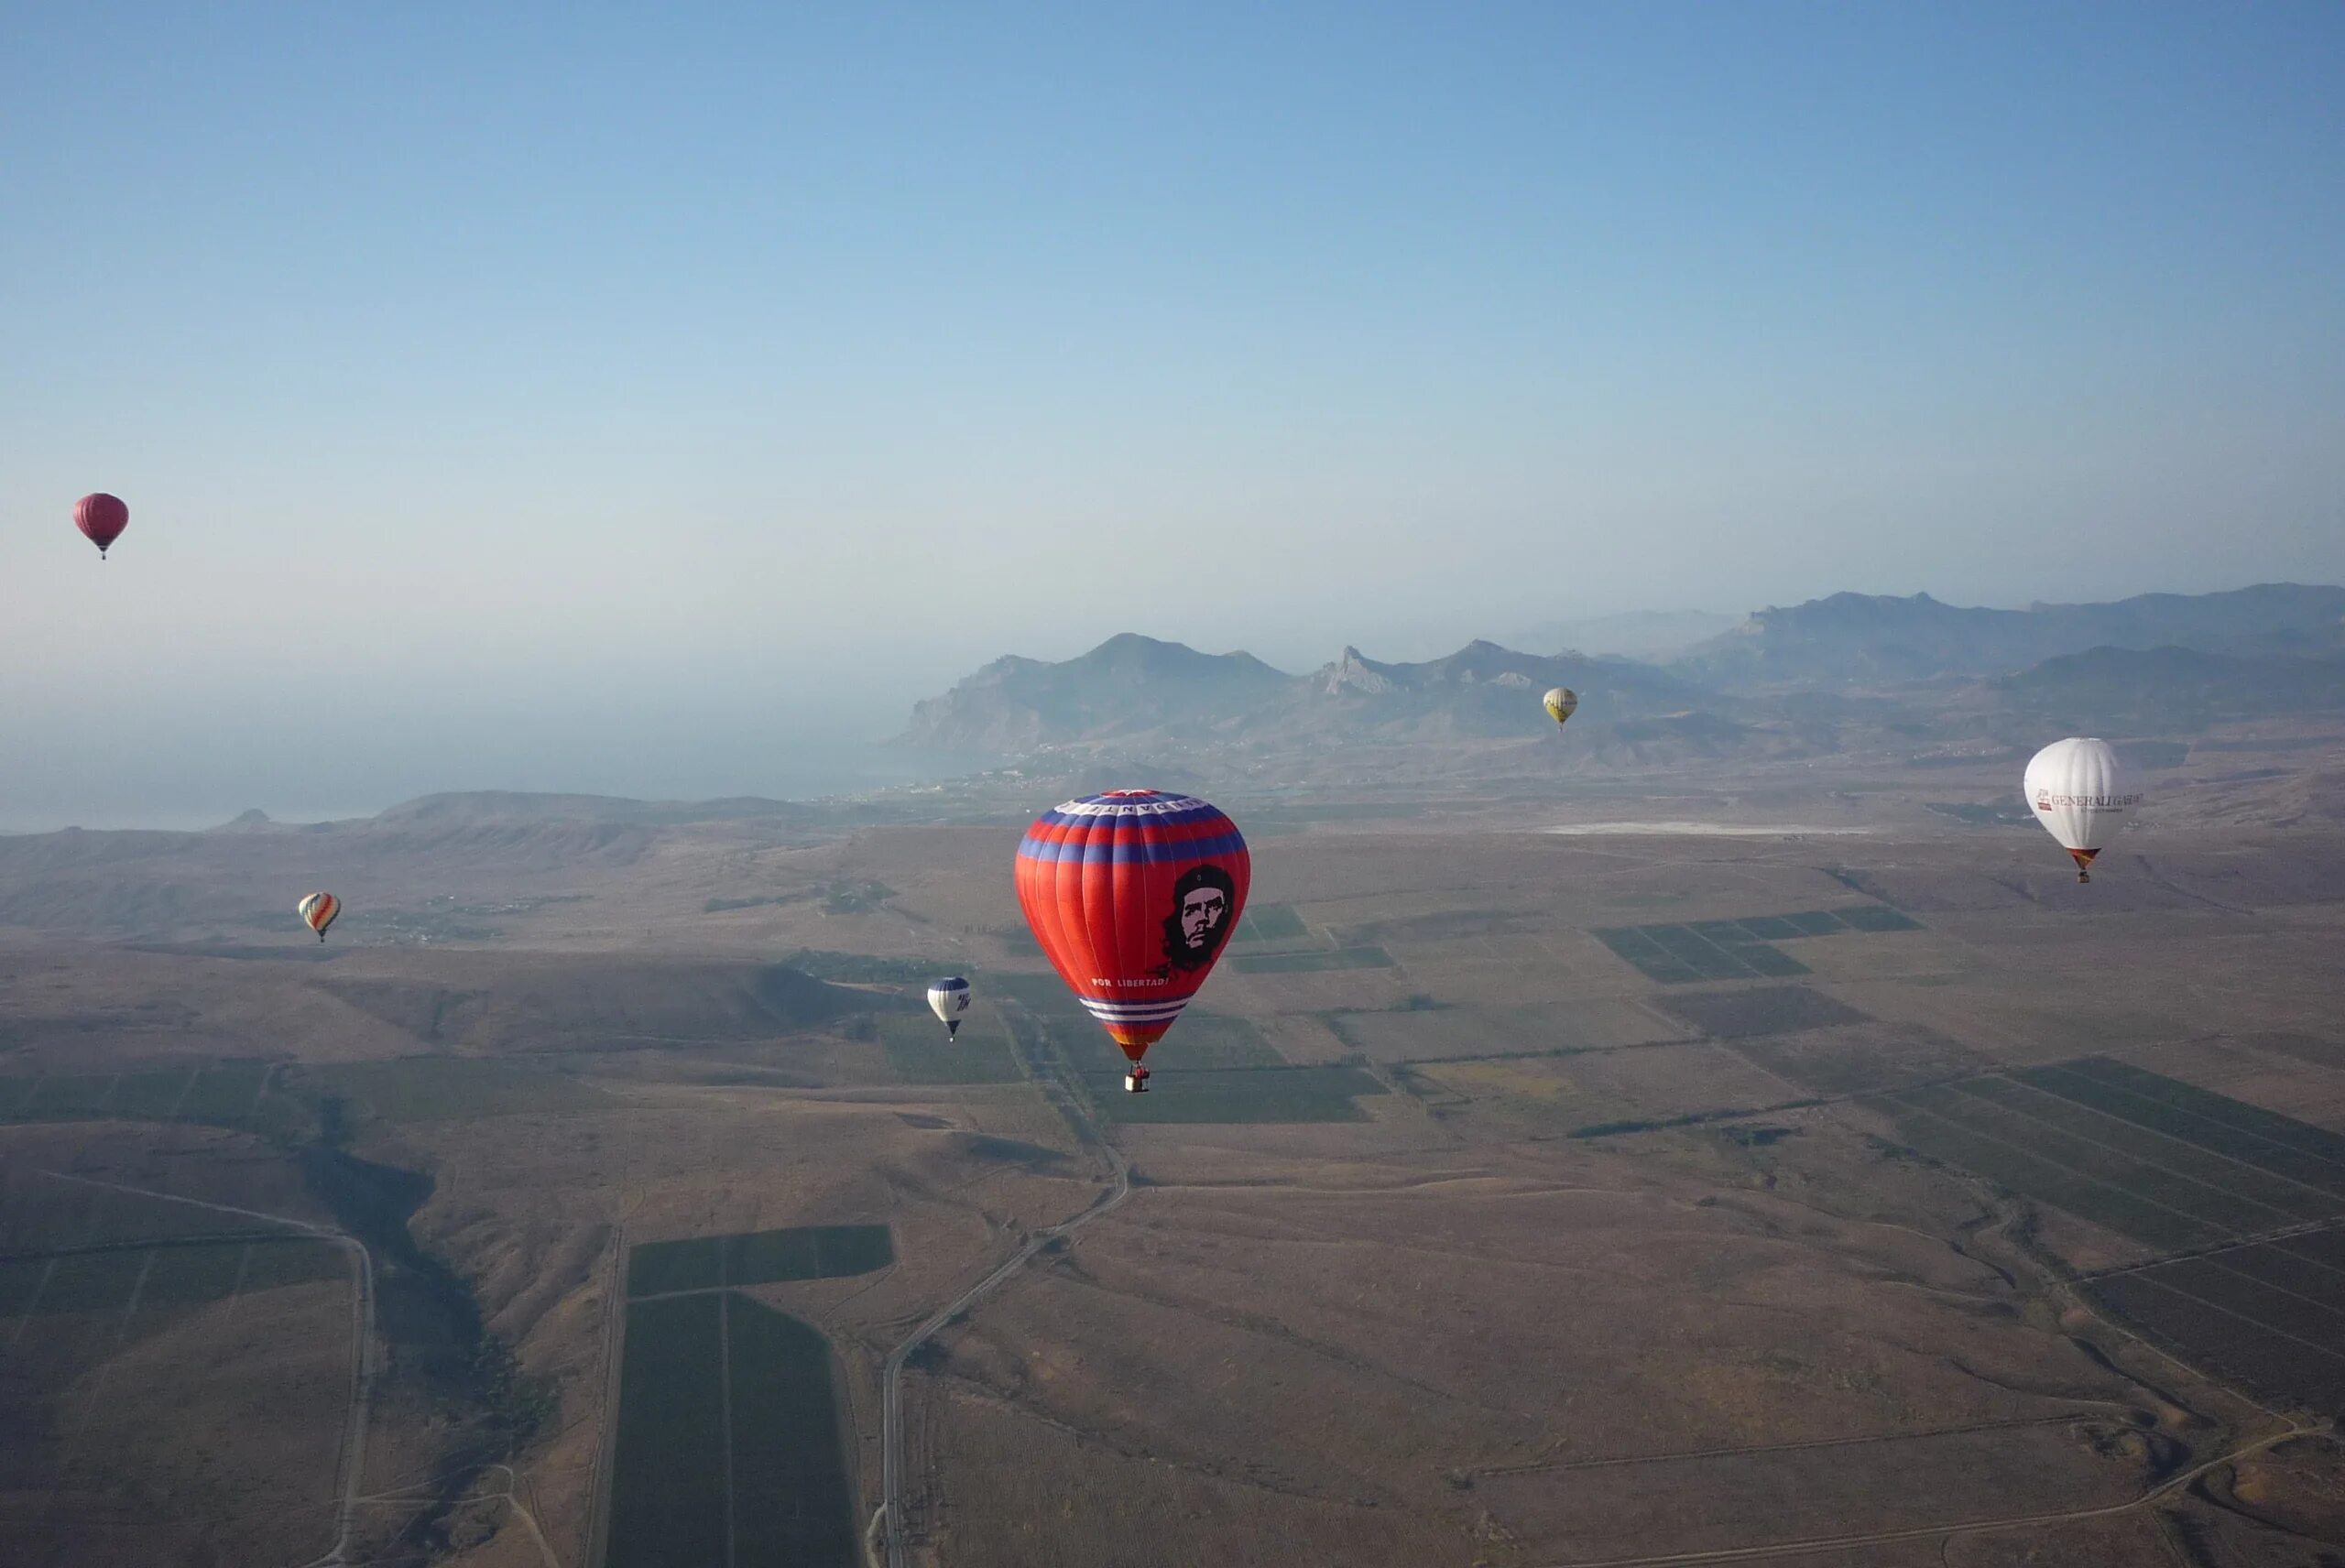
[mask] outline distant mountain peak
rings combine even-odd
[[[1379,695],[1391,691],[1394,685],[1391,678],[1368,660],[1356,647],[1346,645],[1338,660],[1324,669],[1314,679],[1314,684],[1325,695],[1336,696],[1348,691],[1367,695]]]
[[[1074,659],[1056,663],[1009,656],[987,666],[942,695],[916,703],[904,742],[943,750],[1018,754],[1072,736],[1099,737],[1164,729],[1207,730],[1234,713],[1247,711],[1292,685],[1295,678],[1243,651],[1207,655],[1182,643],[1128,632],[1116,635]]]

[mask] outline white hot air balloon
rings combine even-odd
[[[2100,738],[2070,737],[2045,746],[2028,763],[2023,778],[2023,793],[2037,820],[2077,861],[2079,882],[2089,882],[2089,866],[2107,840],[2117,831],[2125,813],[2138,806],[2142,796],[2127,791],[2119,761],[2110,746]]]
[[[965,978],[952,976],[939,979],[931,984],[927,993],[928,1003],[938,1018],[946,1025],[949,1039],[956,1035],[964,1016],[971,1005],[972,994],[969,983]]]

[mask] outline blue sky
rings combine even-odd
[[[1847,588],[2004,604],[2345,574],[2345,6],[2257,5],[873,6],[16,5],[0,16],[0,728],[35,746],[45,782],[15,779],[17,818],[124,773],[122,736],[201,709],[322,757],[361,741],[408,759],[399,784],[756,789],[783,746],[719,736],[744,709],[804,738],[894,728],[906,702],[1002,650],[1059,657],[1126,627],[1308,665],[1347,641],[1398,657],[1562,615],[1689,606],[1735,611]],[[366,789],[382,770],[296,783],[207,753],[195,725],[135,798],[212,769],[240,803]],[[133,529],[104,567],[63,521],[73,496],[96,487],[131,500]]]

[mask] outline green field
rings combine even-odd
[[[1867,1103],[1898,1119],[1900,1137],[1925,1154],[1969,1169],[2029,1198],[2066,1210],[2162,1251],[2183,1251],[2345,1214],[2345,1167],[2315,1150],[2345,1151],[2339,1135],[2183,1083],[2098,1057],[2074,1062],[1888,1095]]]
[[[697,1568],[728,1562],[729,1494],[721,1335],[724,1297],[711,1292],[632,1305],[627,1310],[608,1527],[607,1568]]]
[[[178,1116],[183,1119],[239,1124],[252,1117],[264,1095],[266,1082],[272,1069],[265,1062],[237,1062],[205,1069],[180,1103]]]
[[[1007,1035],[998,1021],[982,1009],[965,1018],[956,1036],[948,1037],[944,1026],[931,1014],[887,1014],[876,1018],[879,1039],[892,1070],[905,1082],[922,1083],[987,1083],[1015,1081],[1020,1076]]]
[[[1965,1127],[1932,1116],[1891,1096],[1865,1103],[1896,1118],[1899,1139],[1925,1155],[1974,1172],[2011,1191],[2064,1210],[2162,1251],[2176,1251],[2210,1245],[2225,1238],[2220,1228],[2170,1212],[2120,1189],[2089,1181],[2058,1162],[1982,1136]]]
[[[755,908],[782,906],[806,901],[817,896],[813,890],[802,890],[785,894],[731,898],[714,897],[705,899],[704,913],[725,912]]]
[[[1864,904],[1827,911],[1847,926],[1860,931],[1879,932],[1913,931],[1922,929],[1919,923],[1899,910],[1883,904]]]
[[[184,1071],[165,1071],[126,1074],[121,1079],[108,1107],[110,1115],[127,1118],[163,1119],[172,1116],[201,1077],[200,1069],[191,1068]]]
[[[1314,1066],[1251,1069],[1154,1072],[1147,1093],[1134,1095],[1124,1091],[1120,1072],[1086,1072],[1084,1075],[1095,1104],[1106,1119],[1125,1124],[1187,1124],[1357,1122],[1368,1119],[1357,1098],[1388,1092],[1374,1075],[1352,1066]]]
[[[1885,905],[1872,903],[1839,909],[1595,930],[1592,934],[1613,953],[1657,983],[1672,985],[1735,978],[1787,978],[1808,973],[1806,967],[1772,945],[1776,942],[1850,931],[1882,932],[1919,930],[1918,922]]]
[[[1900,1102],[2021,1149],[2040,1153],[2088,1181],[2102,1183],[2174,1214],[2232,1234],[2245,1234],[2285,1225],[2298,1217],[2092,1140],[2055,1135],[2049,1127],[2017,1112],[1948,1086],[1918,1088],[1899,1094]]]
[[[2009,1079],[1985,1076],[1952,1085],[1962,1093],[1992,1101],[2056,1130],[2098,1142],[2202,1182],[2220,1186],[2296,1219],[2327,1218],[2345,1207],[2345,1202],[2181,1139],[2102,1113]]]
[[[1016,1003],[1049,1022],[1070,1018],[1089,1022],[1089,1017],[1063,983],[1054,974],[997,974],[987,978],[989,993]]]
[[[1258,904],[1248,907],[1231,941],[1231,947],[1295,944],[1311,941],[1311,933],[1297,911],[1291,906],[1280,904]]]
[[[638,1244],[628,1250],[628,1294],[632,1298],[740,1286],[854,1276],[884,1268],[894,1261],[891,1235],[886,1225],[830,1225],[798,1227]]]
[[[1271,1068],[1284,1067],[1285,1060],[1269,1044],[1257,1027],[1246,1018],[1193,1009],[1183,1012],[1151,1054],[1161,1062],[1177,1070]],[[1087,1075],[1110,1073],[1121,1075],[1128,1061],[1104,1029],[1084,1012],[1069,1018],[1057,1018],[1054,1038],[1070,1064]]]
[[[1866,1021],[1866,1016],[1824,993],[1797,985],[1677,996],[1658,1004],[1702,1032],[1717,1039],[1734,1040],[1844,1026]]]
[[[780,961],[782,965],[823,980],[853,984],[924,985],[936,977],[958,972],[951,966],[932,959],[888,957],[825,950],[800,949]]]
[[[19,1315],[95,1314],[117,1320],[125,1333],[240,1293],[245,1294],[347,1276],[347,1266],[340,1248],[331,1242],[284,1234],[245,1240],[115,1247],[19,1258],[0,1262],[0,1323],[11,1326]]]
[[[2251,1279],[2232,1279],[2218,1301],[2198,1294],[2205,1288],[2184,1273],[2188,1263],[2162,1263],[2087,1286],[2087,1296],[2179,1356],[2220,1368],[2269,1399],[2306,1405],[2334,1417],[2345,1412],[2345,1363],[2334,1355],[2316,1355],[2307,1346],[2336,1342],[2336,1326],[2322,1323],[2310,1337],[2266,1323],[2255,1301],[2234,1293],[2254,1286]],[[2236,1251],[2218,1255],[2229,1267],[2245,1260]]]
[[[1597,997],[1568,1003],[1543,1003],[1504,1006],[1459,1006],[1332,1012],[1319,1016],[1346,1044],[1374,1060],[1390,1062],[1464,1060],[1468,1058],[1564,1054],[1653,1042],[1679,1032],[1632,1002],[1621,998]]]
[[[1765,1070],[1819,1094],[1879,1094],[1907,1083],[1986,1071],[1991,1064],[1984,1056],[1949,1038],[1919,1027],[1874,1025],[1735,1038],[1729,1042],[1737,1053]]]
[[[1253,1023],[1243,1018],[1191,1008],[1183,1012],[1159,1047],[1169,1062],[1175,1062],[1181,1069],[1232,1069],[1284,1067],[1286,1062]],[[1107,1064],[1120,1070],[1121,1051],[1114,1049],[1104,1029],[1094,1030],[1107,1046],[1114,1059]]]
[[[19,1114],[29,1118],[61,1120],[82,1119],[103,1116],[123,1075],[119,1074],[69,1075],[53,1073],[33,1086],[19,1105]]]
[[[202,1066],[115,1074],[56,1074],[0,1077],[0,1121],[63,1121],[106,1117],[126,1119],[178,1119],[240,1127],[267,1117],[262,1104],[273,1065],[264,1062],[233,1061]]]
[[[857,1562],[859,1542],[854,1484],[847,1472],[833,1384],[830,1348],[821,1334],[804,1323],[743,1296],[725,1297],[729,1317],[736,1568],[847,1568]]]
[[[123,1249],[65,1255],[58,1258],[35,1309],[43,1313],[82,1313],[124,1309],[147,1264],[150,1249]]]
[[[236,1245],[195,1246],[156,1249],[140,1294],[143,1308],[208,1302],[226,1298],[252,1271],[253,1254],[259,1251],[276,1252],[280,1245],[292,1256],[274,1261],[270,1276],[290,1284],[284,1275],[309,1266],[321,1270],[316,1277],[328,1277],[324,1270],[343,1271],[342,1260],[331,1249],[314,1242],[290,1242],[260,1247]]]
[[[1393,968],[1395,960],[1381,946],[1361,945],[1325,951],[1231,954],[1230,963],[1238,971],[1249,974],[1302,973],[1368,968]]]
[[[2021,1071],[2010,1075],[2018,1082],[2097,1110],[2175,1137],[2334,1195],[2345,1197],[2345,1165],[2296,1147],[2293,1141],[2277,1140],[2227,1119],[2220,1120],[2165,1098],[2150,1096],[2083,1071],[2082,1062]]]
[[[592,1110],[612,1105],[611,1096],[567,1073],[525,1062],[488,1058],[409,1057],[318,1068],[311,1075],[322,1093],[347,1098],[375,1116],[395,1123],[467,1119],[496,1116]]]
[[[853,1568],[859,1542],[854,1486],[845,1464],[828,1344],[815,1329],[736,1291],[711,1292],[635,1304],[628,1308],[605,1568]]]
[[[2070,1070],[2134,1095],[2152,1100],[2214,1123],[2345,1167],[2345,1136],[2107,1058],[2089,1057],[2066,1064]]]

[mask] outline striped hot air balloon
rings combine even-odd
[[[297,906],[297,915],[317,934],[322,944],[325,940],[325,931],[337,917],[341,907],[338,898],[331,893],[320,891],[305,896]]]
[[[1567,688],[1559,687],[1548,691],[1543,699],[1543,706],[1559,726],[1565,724],[1576,711],[1578,702],[1576,692]]]
[[[1115,790],[1064,802],[1035,820],[1020,846],[1016,862],[1017,890],[1023,911],[1042,950],[1063,979],[1129,1059],[1126,1088],[1141,1093],[1149,1076],[1141,1059],[1199,990],[1241,917],[1250,881],[1250,860],[1242,836],[1228,817],[1201,799],[1148,789]]]

